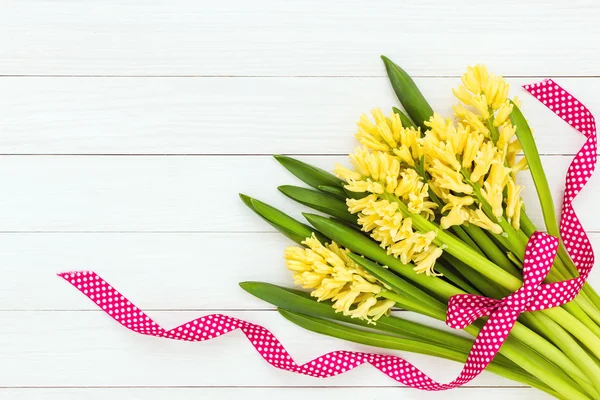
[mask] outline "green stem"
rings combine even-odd
[[[544,340],[538,340],[534,332],[528,333],[526,327],[516,324],[511,334],[519,338],[528,338],[523,341],[545,356],[552,360],[580,384],[587,382],[587,379],[578,366],[581,362],[580,357],[585,357],[585,354],[579,352],[581,349],[568,333],[567,333],[551,319],[537,313],[525,313],[520,316],[520,321],[527,323],[528,326],[547,338],[552,339],[554,343],[558,343],[568,351],[571,356],[570,358],[551,344]],[[478,277],[473,270],[473,274],[467,277],[484,295],[494,298],[501,298],[507,295],[507,291],[490,283],[482,277]],[[461,261],[457,260],[457,265],[461,265]],[[470,270],[465,265],[464,270]]]
[[[503,251],[502,252],[489,236],[484,232],[482,228],[481,228],[471,224],[464,226],[464,229],[490,259],[493,262],[517,278],[521,278],[521,273],[513,264]]]
[[[560,307],[555,307],[543,311],[543,313],[553,319],[580,341],[597,357],[600,358],[600,338],[598,337],[592,332],[580,321],[564,309]],[[597,377],[600,377],[600,370],[598,370]]]
[[[459,238],[473,249],[481,254],[484,254],[480,247],[472,237],[468,233],[470,227],[474,227],[473,225],[469,226],[462,226],[456,225],[451,227],[451,228],[456,234]]]
[[[586,376],[568,357],[547,341],[517,322],[514,327],[511,335],[529,345],[552,360],[577,382],[582,385],[590,385]],[[561,343],[567,353],[572,355],[571,359],[577,360],[577,364],[581,364],[589,370],[589,364],[585,363],[587,355],[572,338],[550,319],[542,315],[535,317],[530,314],[523,314],[522,318],[549,337]],[[413,290],[402,297],[388,291],[381,295],[397,302],[403,308],[418,312],[443,321],[445,317],[445,305],[421,292],[417,292]],[[377,277],[390,284],[392,288],[399,287],[395,280],[391,277],[392,273],[368,260],[352,255],[351,258]],[[494,286],[483,286],[484,292],[487,296],[500,297],[504,294],[502,290]],[[562,336],[556,333],[562,331]]]
[[[516,134],[524,153],[533,179],[534,185],[538,194],[538,199],[540,203],[547,231],[551,235],[560,238],[560,233],[556,217],[552,195],[545,172],[542,165],[540,156],[531,130],[525,118],[517,105],[513,103],[513,109],[510,115],[511,122],[516,128]]]
[[[438,245],[446,245],[446,251],[458,258],[471,267],[512,292],[518,290],[522,284],[521,280],[513,276],[502,269],[476,252],[472,251],[468,246],[451,236],[429,221],[419,215],[411,214],[406,206],[396,196],[386,194],[382,195],[389,201],[393,201],[397,203],[401,212],[412,219],[414,225],[419,231],[426,232],[433,231],[437,233],[436,240]],[[573,318],[578,324],[579,329],[574,329],[572,324],[564,324],[564,320],[558,317],[559,314],[550,310],[544,310],[543,312],[548,314],[572,334],[588,346],[596,354],[600,356],[600,339],[594,336],[591,330],[577,319]],[[524,249],[519,254],[524,254],[524,250],[525,245],[521,242],[522,238],[518,235],[516,243],[521,245]],[[509,238],[513,235],[509,234]]]
[[[456,286],[462,289],[468,293],[475,294],[480,294],[478,290],[457,270],[452,267],[451,263],[448,263],[445,258],[445,252],[441,259],[436,262],[436,270],[439,272],[452,283]]]
[[[319,333],[354,342],[377,347],[412,352],[429,355],[464,363],[467,357],[465,352],[447,348],[440,345],[393,337],[377,333],[372,333],[319,319],[302,314],[283,310],[278,311],[288,320],[306,329]],[[554,381],[554,376],[550,373],[543,371],[547,380],[553,380],[553,385],[559,387],[560,391],[550,390],[549,385],[542,383],[536,378],[532,378],[527,374],[518,373],[513,370],[493,362],[487,367],[492,372],[516,381],[525,383],[542,390],[554,396],[567,396],[568,398],[587,399],[582,393],[565,382],[558,384]]]
[[[427,277],[423,274],[418,274],[409,266],[403,264],[395,258],[389,255],[376,243],[350,228],[339,222],[312,214],[305,214],[305,216],[313,226],[340,245],[379,263],[386,266],[425,288],[432,293],[441,301],[446,302],[452,295],[464,293],[452,285],[439,279]],[[550,359],[566,371],[573,373],[572,362],[560,351],[556,352],[556,347],[534,332],[517,322],[513,328],[512,335],[517,339],[530,346],[541,354],[553,354]],[[492,265],[512,280],[517,280],[512,276],[493,264]],[[518,279],[515,287],[505,288],[512,292],[521,287]],[[483,274],[487,277],[491,277],[484,270]],[[474,252],[476,257],[483,257],[478,253]],[[432,230],[428,225],[424,231]],[[460,251],[456,257],[461,258]],[[586,377],[580,371],[580,376]],[[463,260],[466,265],[470,262]],[[416,221],[419,216],[415,216]],[[424,221],[430,225],[429,221]],[[466,251],[470,251],[467,246]]]
[[[579,303],[580,307],[598,324],[600,324],[600,297],[587,281],[583,287],[579,297],[584,296],[586,301]],[[578,276],[575,266],[561,243],[558,252],[558,257],[564,267],[563,271],[568,271],[570,272],[569,276],[573,277]],[[537,229],[525,212],[522,212],[521,220],[523,232],[528,236],[537,230]]]
[[[483,210],[488,217],[495,219],[504,232],[503,236],[508,244],[510,251],[517,255],[525,254],[525,245],[521,242],[522,237],[503,216],[499,217],[495,216],[491,206],[483,196],[481,191],[481,187],[478,182],[473,182],[470,178],[470,172],[463,168],[461,172],[466,181],[472,186],[475,195]]]
[[[463,262],[502,286],[513,291],[518,289],[521,285],[521,280],[498,266],[484,256],[475,251],[458,239],[449,234],[434,223],[429,221],[420,215],[410,213],[406,205],[393,194],[385,193],[381,196],[389,201],[398,204],[399,209],[406,217],[410,217],[418,231],[426,233],[432,231],[436,233],[436,238],[434,242],[437,246],[444,246],[445,251],[462,260]]]
[[[504,218],[497,218],[499,224],[507,235],[506,238],[514,254],[518,256],[522,261],[528,239],[524,232],[515,230]],[[473,186],[475,193],[479,200],[484,210],[488,216],[493,215],[490,205],[485,200],[481,194],[481,189],[478,184],[469,180],[468,171],[463,171],[463,174],[468,182]],[[597,324],[590,324],[590,319],[584,319],[587,324],[579,324],[585,328],[585,332],[578,331],[572,334],[582,340],[590,340],[588,333],[592,333],[598,329]],[[548,276],[550,281],[564,281],[566,278],[560,268],[560,263],[554,263],[554,267],[550,272]],[[583,300],[578,299],[573,300],[579,305]],[[600,312],[598,312],[596,317],[600,320]],[[518,288],[507,288],[514,291]],[[600,345],[600,340],[597,340],[597,345]],[[589,310],[590,314],[593,310]],[[562,322],[557,320],[558,323]],[[574,308],[570,306],[572,310]]]
[[[540,328],[547,334],[561,351],[572,360],[575,360],[578,367],[577,371],[573,370],[570,374],[579,384],[593,384],[595,389],[599,389],[597,379],[600,373],[600,369],[594,361],[578,343],[558,324],[546,315],[539,313],[522,314],[522,320]],[[589,379],[585,380],[580,376],[573,376],[574,373],[578,374],[581,370]]]

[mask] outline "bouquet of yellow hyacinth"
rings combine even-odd
[[[393,306],[444,321],[448,299],[455,294],[469,293],[500,299],[522,287],[522,263],[528,239],[536,229],[524,209],[517,175],[528,168],[535,184],[548,233],[559,237],[554,206],[532,133],[519,108],[519,100],[508,98],[509,86],[502,77],[490,73],[483,65],[468,68],[454,93],[457,99],[452,119],[436,114],[406,72],[383,56],[389,79],[405,111],[395,108],[387,117],[379,108],[360,118],[356,137],[360,145],[350,156],[351,168],[336,164],[334,175],[293,158],[274,156],[284,167],[311,188],[286,185],[279,188],[286,196],[321,213],[304,213],[309,226],[256,199],[240,195],[246,205],[298,245],[285,249],[286,267],[293,272],[294,283],[309,291],[284,288],[262,282],[244,282],[240,285],[250,293],[278,307],[283,317],[309,330],[358,343],[413,352],[464,362],[473,343],[466,337],[389,314]],[[488,371],[537,388],[561,399],[600,399],[600,297],[586,284],[577,299],[563,306],[521,315]],[[562,281],[578,275],[565,249],[561,246],[547,281]],[[479,320],[463,330],[475,337],[485,321]]]

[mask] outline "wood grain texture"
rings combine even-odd
[[[63,388],[53,389],[0,389],[0,395],[10,396],[10,400],[79,400],[83,398],[87,400],[103,400],[107,399],[116,400],[186,400],[251,397],[258,398],[268,396],[272,398],[283,398],[291,400],[300,400],[318,398],[322,396],[332,400],[371,400],[391,398],[400,398],[404,400],[437,400],[441,399],[441,394],[436,392],[423,392],[402,388],[384,388],[380,387],[360,388],[318,388],[297,387],[293,388],[87,388],[67,389]],[[526,388],[460,388],[452,391],[451,396],[462,397],[485,398],[489,400],[522,399],[535,400],[548,399],[548,395]]]
[[[359,115],[379,106],[387,113],[398,103],[387,78],[174,78],[68,78],[0,77],[0,154],[307,154],[347,154],[357,145],[353,137]],[[541,78],[509,79],[513,94],[523,99],[522,108],[537,136],[541,154],[574,154],[578,149],[578,134],[520,87],[524,84],[536,82]],[[417,82],[435,110],[446,116],[451,115],[451,106],[456,103],[451,90],[460,84],[460,78],[417,78]],[[592,110],[600,109],[600,79],[562,78],[558,80]],[[381,62],[377,69],[385,71]]]
[[[211,387],[234,386],[343,386],[375,386],[398,387],[397,382],[367,365],[329,379],[317,379],[273,368],[262,359],[240,331],[236,331],[205,343],[191,343],[143,336],[125,330],[100,311],[88,312],[0,312],[0,318],[3,322],[0,338],[3,362],[11,368],[5,368],[0,376],[0,387],[111,386],[198,386]],[[346,342],[307,331],[288,322],[275,312],[245,311],[226,314],[260,324],[277,336],[298,363],[304,363],[333,350],[378,351],[382,349]],[[431,376],[442,381],[450,381],[458,375],[462,367],[459,363],[411,353],[390,351],[389,353],[401,355],[426,371],[431,371]],[[200,316],[198,312],[181,311],[151,312],[151,317],[165,327],[173,327]],[[515,386],[515,382],[484,372],[468,386]]]
[[[276,186],[284,184],[302,184],[269,156],[240,156],[156,157],[149,156],[127,157],[114,156],[100,157],[62,156],[7,156],[0,159],[0,187],[11,196],[0,196],[0,232],[42,231],[115,231],[270,232],[274,229],[254,215],[238,198],[239,192],[254,196],[286,211],[296,218],[302,218],[301,211],[306,210],[278,192]],[[575,202],[577,211],[586,217],[583,221],[584,227],[591,231],[600,231],[600,216],[596,211],[596,197],[600,191],[600,178],[594,175]],[[562,197],[564,176],[571,157],[546,156],[542,158],[558,210]],[[524,171],[520,180],[527,188],[523,196],[529,214],[539,227],[543,227],[537,196],[529,174]],[[348,165],[347,156],[305,156],[299,158],[330,171],[336,162]]]
[[[600,34],[594,23],[600,16],[599,4],[593,0],[526,2],[515,0],[499,0],[492,3],[470,0],[443,2],[431,0],[401,4],[393,0],[380,1],[375,4],[365,0],[323,2],[318,0],[236,2],[186,0],[51,2],[28,0],[5,0],[0,15],[0,74],[25,75],[225,75],[383,76],[378,57],[382,53],[400,61],[412,73],[418,75],[456,75],[467,63],[484,62],[506,75],[597,75],[600,55],[591,49],[600,39]]]
[[[61,279],[55,276],[56,272],[85,269],[94,270],[144,310],[197,310],[201,312],[225,310],[271,310],[272,306],[249,295],[238,286],[239,281],[264,281],[287,287],[300,288],[293,284],[292,273],[284,267],[283,248],[294,243],[277,233],[248,234],[244,233],[67,233],[16,234],[0,234],[0,262],[3,272],[0,282],[0,310],[11,311],[56,310],[97,310],[96,305],[80,294]],[[589,281],[596,287],[600,287],[600,271],[594,270]],[[593,233],[591,238],[594,248],[600,248],[600,233]]]
[[[216,311],[258,322],[275,332],[299,362],[332,350],[368,348],[309,333],[285,321],[268,305],[243,292],[236,284],[243,280],[259,280],[293,286],[280,254],[288,242],[244,207],[237,197],[238,191],[261,198],[299,217],[301,209],[275,190],[278,184],[299,184],[268,155],[275,153],[293,154],[329,170],[357,145],[352,136],[358,116],[376,106],[388,110],[397,103],[378,55],[386,54],[411,72],[436,110],[447,114],[453,101],[451,91],[466,65],[482,62],[509,79],[535,132],[557,205],[567,164],[584,140],[518,86],[552,76],[598,114],[600,53],[592,50],[600,38],[600,3],[590,0],[527,2],[515,0],[442,2],[431,0],[402,4],[393,0],[194,1],[190,0],[68,1],[0,0],[0,266],[0,353],[3,367],[0,376],[0,397],[13,400],[138,399],[307,398],[352,399],[447,399],[465,396],[491,399],[542,399],[548,396],[486,373],[465,388],[443,393],[427,393],[404,388],[366,365],[334,379],[317,380],[273,369],[260,359],[239,332],[200,345],[142,337],[123,330],[54,273],[74,269],[94,269],[167,327]],[[596,249],[600,243],[600,218],[595,207],[600,190],[595,177],[575,203]],[[443,382],[456,377],[460,364],[406,353],[402,354]],[[528,211],[541,226],[540,212],[530,180],[523,173]],[[596,271],[591,282],[600,284]]]

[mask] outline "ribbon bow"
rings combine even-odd
[[[447,384],[439,384],[404,359],[391,355],[343,351],[334,351],[301,365],[294,362],[281,343],[266,329],[261,326],[219,314],[210,315],[198,318],[170,330],[163,329],[95,273],[87,271],[72,272],[59,274],[94,302],[115,320],[127,328],[140,334],[194,342],[208,340],[238,329],[242,330],[260,355],[274,367],[314,377],[331,377],[348,371],[364,363],[368,363],[400,383],[423,390],[446,390],[464,385],[482,372],[497,354],[521,312],[540,310],[558,306],[571,301],[579,292],[594,265],[594,253],[588,238],[573,209],[572,201],[589,179],[596,165],[597,142],[594,118],[586,107],[550,79],[524,87],[532,94],[560,117],[586,136],[586,142],[571,163],[567,175],[560,227],[561,238],[579,273],[579,277],[566,281],[542,284],[553,262],[557,250],[558,239],[536,231],[529,240],[524,257],[523,277],[524,283],[520,289],[505,298],[497,300],[469,294],[453,296],[450,300],[447,316],[448,326],[462,329],[484,315],[490,317],[475,340],[462,372],[455,380]]]
[[[549,272],[556,254],[559,242],[556,238],[540,232],[535,232],[531,237],[527,245],[523,267],[523,284],[521,288],[505,298],[499,300],[471,294],[462,294],[451,297],[448,304],[446,323],[450,328],[463,329],[478,319],[484,316],[490,316],[484,328],[489,330],[507,327],[510,329],[521,313],[527,311],[535,311],[563,304],[567,302],[557,302],[555,297],[548,297],[548,293],[557,292],[548,285],[541,284]]]

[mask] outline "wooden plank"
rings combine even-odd
[[[275,153],[298,154],[347,154],[357,145],[354,139],[355,124],[361,114],[379,106],[387,112],[398,102],[386,78],[178,78],[5,78],[0,79],[0,123],[2,127],[0,138],[0,152],[4,154],[270,154]],[[578,149],[578,134],[520,87],[537,80],[533,78],[509,79],[513,93],[524,100],[523,110],[537,133],[540,152],[544,154],[574,154]],[[418,78],[417,82],[435,109],[444,115],[451,115],[451,106],[456,103],[450,90],[461,82],[459,78]],[[596,95],[600,90],[600,79],[563,78],[558,80],[592,110],[600,110],[600,100]]]
[[[559,0],[531,4],[510,0],[474,5],[467,0],[444,3],[431,0],[402,5],[392,0],[381,1],[375,6],[370,2],[361,0],[325,2],[319,0],[284,2],[274,0],[225,2],[214,0],[199,2],[191,0],[158,1],[51,2],[24,0],[4,2],[0,20],[0,74],[101,75],[317,75],[348,76],[383,75],[379,55],[383,53],[402,62],[410,72],[423,75],[457,75],[465,64],[483,61],[506,75],[596,75],[600,55],[589,47],[600,40],[600,31],[591,28],[600,16],[598,4],[591,0],[571,1],[567,4]]]
[[[299,183],[269,156],[227,157],[80,157],[76,156],[42,157],[12,156],[0,158],[0,186],[7,195],[0,196],[0,209],[1,231],[173,231],[216,232],[265,232],[274,230],[246,208],[238,198],[239,191],[265,200],[299,218],[303,209],[276,191],[276,185]],[[576,201],[578,213],[586,216],[583,222],[586,230],[600,231],[600,216],[596,211],[596,198],[600,192],[599,179],[593,178]],[[562,194],[564,174],[571,158],[562,156],[545,156],[543,160],[558,208]],[[530,215],[542,227],[541,214],[533,185],[527,173],[523,173],[521,179],[527,188],[524,198]],[[336,162],[347,163],[345,156],[302,157],[302,159],[331,171]]]
[[[406,388],[383,388],[379,387],[361,388],[302,388],[293,388],[90,388],[30,389],[0,389],[0,396],[4,394],[13,400],[79,400],[83,398],[87,400],[102,400],[106,399],[119,400],[143,399],[148,400],[161,400],[165,399],[174,400],[236,398],[257,399],[266,397],[273,398],[283,398],[291,400],[303,400],[309,398],[318,398],[323,395],[332,400],[354,400],[391,398],[400,396],[404,400],[438,400],[442,398],[452,396],[469,396],[491,400],[519,399],[538,400],[550,399],[548,395],[536,390],[528,388],[460,388],[448,393],[430,392],[423,392]]]
[[[396,387],[398,383],[366,364],[348,373],[328,379],[316,379],[276,369],[267,364],[247,341],[239,330],[205,343],[190,343],[143,336],[125,330],[101,312],[0,312],[3,328],[0,338],[0,349],[5,365],[11,365],[0,376],[0,387],[125,386],[276,386],[377,386]],[[304,330],[286,321],[275,312],[227,312],[226,314],[263,325],[277,336],[297,362],[304,363],[332,350],[381,351],[381,349],[344,342]],[[431,371],[431,376],[442,381],[451,381],[462,370],[459,363],[403,352],[403,357],[427,371]],[[152,317],[166,327],[173,327],[199,316],[197,312],[152,312]],[[485,372],[472,382],[470,386],[491,386],[514,385],[511,381]]]
[[[274,309],[271,305],[255,298],[237,286],[240,281],[265,281],[287,287],[300,288],[293,284],[292,275],[285,267],[282,256],[284,248],[292,243],[281,235],[274,233],[250,234],[240,233],[198,234],[173,233],[165,234],[132,233],[44,234],[0,234],[0,262],[4,275],[0,282],[0,310],[97,310],[96,306],[55,274],[62,271],[79,270],[94,270],[144,310],[198,310],[198,314],[215,310]],[[596,288],[600,288],[600,273],[597,268],[589,280]],[[591,234],[593,246],[600,249],[600,234]]]

